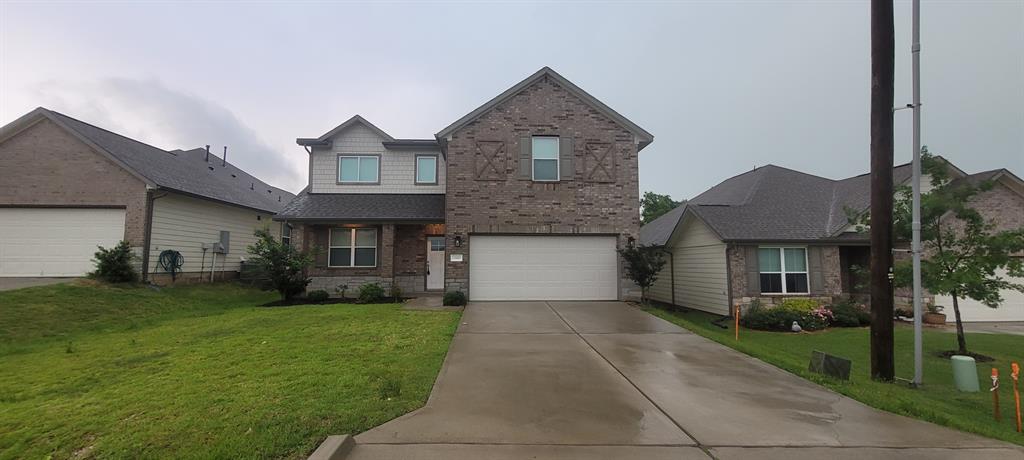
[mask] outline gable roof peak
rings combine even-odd
[[[393,137],[360,115],[356,114],[344,122],[317,138],[296,138],[296,144],[304,146],[321,146],[328,145],[331,137],[353,125],[360,124],[368,128],[388,142],[396,141]]]
[[[653,141],[653,135],[609,107],[549,67],[545,66],[536,72],[459,119],[434,135],[439,140],[444,139],[471,122],[490,111],[499,104],[514,96],[541,79],[546,77],[551,78],[554,82],[599,111],[635,135],[639,142],[637,151],[641,150]]]

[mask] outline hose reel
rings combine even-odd
[[[158,261],[158,267],[171,274],[172,278],[172,282],[176,280],[176,274],[181,271],[181,268],[184,262],[184,259],[180,252],[173,250],[165,250],[160,253]]]

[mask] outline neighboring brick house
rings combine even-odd
[[[662,246],[671,254],[670,262],[650,292],[655,300],[725,315],[730,314],[731,305],[747,305],[754,300],[771,304],[789,297],[810,297],[830,302],[838,297],[867,294],[864,281],[852,267],[868,267],[870,248],[868,235],[857,231],[849,222],[847,211],[866,212],[870,205],[869,174],[838,180],[828,179],[768,164],[726,180],[642,228],[640,244]],[[987,219],[995,221],[999,230],[1024,227],[1024,182],[1005,169],[968,175],[947,162],[954,180],[993,181],[994,187],[977,195],[971,204]],[[1008,290],[1004,295],[1005,303],[998,309],[991,309],[973,301],[961,301],[965,320],[971,321],[996,320],[1024,320],[1024,296]],[[909,164],[894,168],[894,182],[909,185],[911,173]],[[909,292],[899,288],[896,293],[898,306],[910,304]],[[951,306],[951,300],[938,297],[936,303]],[[925,176],[922,181],[926,192],[931,180]]]
[[[291,228],[294,242],[317,253],[310,289],[324,289],[333,294],[340,284],[352,290],[367,282],[400,287],[404,293],[461,290],[474,300],[587,299],[613,300],[635,296],[634,285],[626,280],[616,250],[636,240],[639,230],[638,152],[654,140],[651,135],[547,67],[542,69],[436,134],[434,139],[395,139],[358,115],[319,137],[297,139],[310,155],[310,185],[275,217]]]
[[[186,278],[209,277],[214,271],[216,278],[236,277],[256,229],[271,225],[273,214],[295,196],[261,181],[203,149],[166,151],[44,108],[38,108],[0,129],[0,276],[19,277],[82,276],[93,269],[92,257],[99,245],[110,247],[125,239],[136,256],[136,264],[143,277],[154,282],[171,281],[165,270],[159,266],[159,253],[170,248],[184,256],[181,275]],[[226,251],[217,250],[217,262],[214,267],[212,243],[221,241],[221,232],[228,232]]]

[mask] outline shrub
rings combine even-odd
[[[758,330],[779,331],[790,331],[794,320],[805,330],[815,330],[822,329],[828,326],[830,311],[824,307],[818,310],[803,310],[787,307],[783,304],[772,308],[756,307],[751,308],[741,319],[741,324],[745,327]]]
[[[811,311],[819,308],[821,304],[816,300],[808,298],[786,298],[780,305],[780,307],[798,311]]]
[[[329,293],[324,290],[314,290],[307,293],[307,299],[311,301],[318,302],[325,301],[329,299]]]
[[[133,257],[130,246],[127,241],[122,241],[112,248],[108,249],[98,245],[98,250],[94,255],[95,270],[88,275],[91,277],[113,283],[133,282],[138,280],[138,276],[132,264]]]
[[[667,261],[664,253],[660,247],[652,246],[638,246],[631,245],[617,251],[625,262],[625,271],[627,277],[641,287],[641,303],[646,302],[649,289],[657,279],[659,274]]]
[[[300,251],[289,244],[279,241],[265,228],[255,231],[256,243],[248,247],[247,251],[253,256],[252,263],[267,274],[271,283],[281,296],[282,300],[287,300],[302,292],[312,280],[304,274],[306,268],[312,265],[314,259],[309,253]]]
[[[378,283],[368,283],[359,287],[358,300],[362,303],[378,303],[384,298],[385,294],[384,290]]]
[[[444,294],[443,301],[443,306],[465,306],[467,303],[467,299],[465,294],[461,291],[449,291]]]
[[[831,306],[833,318],[830,324],[835,327],[860,327],[870,325],[870,313],[864,305],[848,300],[837,303]]]

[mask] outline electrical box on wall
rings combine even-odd
[[[213,249],[214,253],[228,253],[230,245],[230,231],[220,231],[220,238],[219,242],[215,243]]]

